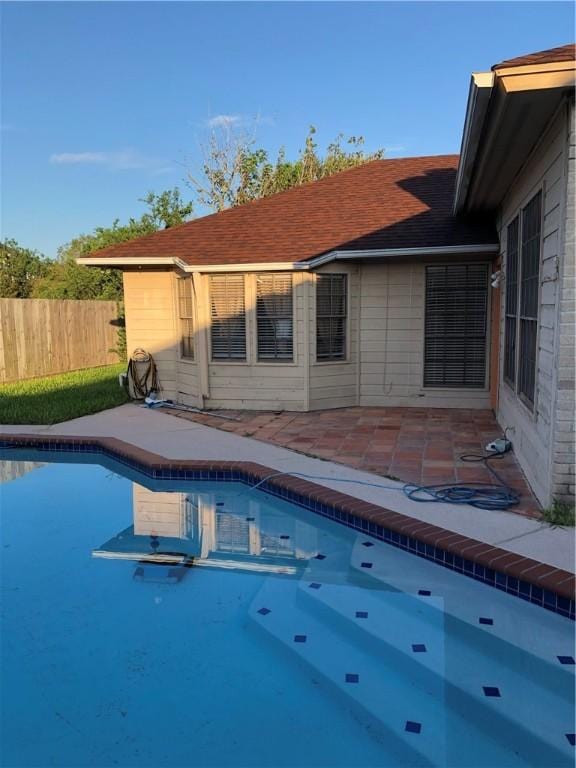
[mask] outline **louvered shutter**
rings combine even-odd
[[[486,343],[488,266],[481,264],[431,266],[426,268],[425,352],[424,371],[424,385],[430,387],[484,387],[486,376]]]
[[[258,360],[273,361],[293,361],[293,309],[292,274],[267,274],[257,276],[256,280],[257,340]]]
[[[211,339],[211,356],[213,360],[246,360],[246,331],[245,308],[244,275],[213,275],[210,279]]]
[[[318,274],[316,280],[316,357],[318,361],[339,360],[344,360],[346,356],[347,295],[347,276],[343,274]]]

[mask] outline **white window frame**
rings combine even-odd
[[[347,272],[332,272],[321,272],[315,273],[315,278],[313,283],[314,301],[314,311],[313,326],[311,330],[313,334],[314,343],[313,350],[314,348],[313,366],[322,366],[343,365],[351,363],[350,355],[351,343],[350,335],[351,323],[351,275]],[[332,275],[342,276],[345,278],[346,292],[346,301],[345,334],[344,357],[340,359],[318,359],[317,340],[317,324],[318,316],[317,293],[317,284],[319,278],[326,277]]]
[[[253,364],[261,366],[292,366],[297,365],[297,336],[296,299],[295,292],[294,273],[290,272],[283,273],[269,272],[262,272],[251,276],[253,283],[253,290],[248,293],[253,296],[254,308],[253,339],[254,359]],[[257,298],[258,288],[257,282],[260,277],[273,277],[277,275],[290,277],[291,294],[292,322],[292,358],[259,358],[258,345],[258,302]]]
[[[177,277],[175,283],[176,317],[176,321],[178,325],[178,360],[187,363],[197,363],[197,337],[196,332],[198,327],[197,316],[197,310],[194,291],[193,280],[191,276],[185,276],[181,277]],[[184,319],[191,320],[193,333],[192,335],[193,343],[192,356],[185,356],[182,351],[183,347],[182,320]],[[182,284],[188,285],[190,291],[191,313],[189,317],[183,318],[181,314],[180,297],[180,289]]]
[[[423,278],[423,309],[421,327],[421,389],[422,393],[449,392],[455,395],[471,393],[487,393],[490,389],[491,363],[492,335],[492,296],[490,286],[490,262],[483,260],[467,260],[469,261],[435,262],[431,261],[423,264],[424,273]],[[427,268],[431,266],[452,266],[457,265],[484,265],[487,269],[487,288],[486,321],[485,376],[483,385],[479,386],[458,385],[452,386],[442,385],[425,386],[426,318],[426,278]]]
[[[538,361],[541,321],[541,282],[544,232],[544,208],[545,192],[543,184],[537,190],[530,193],[515,210],[514,214],[510,216],[505,227],[506,237],[508,232],[508,228],[518,217],[518,263],[516,297],[515,361],[515,378],[513,383],[504,376],[504,366],[502,366],[502,380],[510,391],[532,417],[536,418],[539,387],[538,386]],[[526,208],[540,194],[540,222],[538,262],[538,279],[536,329],[536,335],[534,371],[534,398],[531,402],[519,389],[520,330],[521,326],[521,298],[522,276],[522,249],[523,215]],[[506,242],[505,279],[508,280],[508,248]],[[505,332],[502,347],[504,360],[505,354]]]
[[[209,328],[208,339],[209,359],[210,365],[237,365],[244,366],[250,364],[250,338],[247,299],[250,295],[248,288],[245,273],[220,273],[208,275],[208,310]],[[230,277],[241,277],[243,282],[244,324],[244,358],[215,358],[213,355],[212,332],[213,334],[212,310],[212,280],[215,278]]]

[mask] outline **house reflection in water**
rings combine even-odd
[[[255,498],[235,487],[199,493],[155,492],[133,482],[133,524],[93,551],[93,557],[134,560],[140,563],[134,575],[136,579],[170,582],[180,581],[191,565],[295,575],[304,571],[308,560],[317,552],[317,529],[274,508],[265,497]]]
[[[44,466],[44,463],[28,461],[15,461],[9,460],[7,461],[0,461],[0,484],[17,479],[36,469]]]

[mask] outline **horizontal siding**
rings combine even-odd
[[[134,534],[148,536],[155,535],[176,538],[183,538],[187,536],[184,495],[177,493],[151,491],[133,482],[133,506]]]
[[[558,247],[560,255],[559,273],[560,279],[558,295],[559,305],[559,329],[557,349],[557,396],[554,417],[552,455],[552,482],[551,497],[574,504],[575,492],[575,427],[574,423],[576,380],[574,350],[576,342],[575,335],[575,320],[576,304],[574,294],[576,277],[576,111],[572,103],[569,112],[567,154],[565,166],[566,170],[566,196],[563,215],[560,220],[561,224],[558,234]]]
[[[354,265],[340,264],[326,266],[318,271],[326,273],[346,273],[348,277],[348,296],[347,341],[348,355],[346,361],[318,363],[316,359],[316,291],[314,279],[310,281],[309,299],[309,315],[311,319],[309,330],[309,356],[310,366],[309,401],[311,410],[347,407],[358,405],[358,330],[360,299],[360,268]]]
[[[559,281],[561,235],[566,211],[566,126],[565,113],[560,113],[553,122],[534,153],[509,191],[500,211],[500,240],[503,257],[504,286],[501,292],[501,356],[503,356],[503,326],[505,314],[506,246],[507,225],[541,188],[543,192],[542,247],[541,252],[540,276],[539,326],[535,404],[534,413],[525,407],[510,387],[501,377],[499,397],[498,418],[501,425],[509,429],[515,452],[531,486],[541,503],[547,505],[551,502],[552,447],[553,421],[557,387],[557,364]]]
[[[425,286],[425,263],[396,263],[363,264],[361,278],[360,339],[360,404],[371,406],[398,406],[487,408],[490,404],[488,390],[462,389],[428,389],[423,387]]]
[[[256,410],[305,410],[305,368],[304,313],[306,285],[303,275],[295,273],[293,283],[294,328],[293,332],[294,362],[262,363],[257,361],[256,288],[256,274],[246,274],[245,280],[246,331],[247,339],[247,361],[239,363],[222,361],[210,361],[208,365],[208,383],[210,395],[205,401],[205,408],[226,408]],[[203,288],[208,299],[209,281],[206,274],[203,278]],[[207,339],[209,345],[209,332]]]
[[[127,350],[129,356],[136,348],[140,347],[153,354],[157,367],[162,397],[175,399],[177,390],[177,340],[175,322],[173,288],[173,273],[166,271],[124,272],[124,295],[126,315]]]

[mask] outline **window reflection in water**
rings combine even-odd
[[[181,566],[199,565],[276,573],[295,574],[301,572],[317,550],[318,529],[296,518],[282,513],[262,499],[255,500],[250,494],[233,486],[225,490],[186,493],[182,492],[155,492],[133,482],[133,524],[115,535],[93,551],[94,557],[133,560],[147,565]]]

